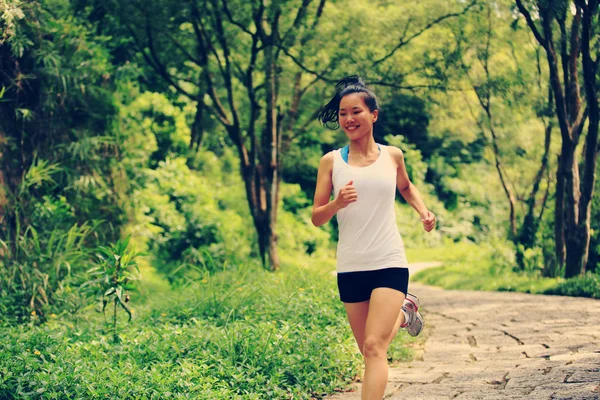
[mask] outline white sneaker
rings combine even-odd
[[[419,307],[420,303],[419,299],[414,295],[410,293],[408,293],[405,298],[402,309],[411,309],[415,312],[417,312]]]
[[[409,293],[406,298],[402,307],[408,317],[408,319],[401,327],[406,329],[409,335],[414,337],[420,334],[424,326],[424,320],[422,316],[418,311],[418,308],[420,303],[417,297]]]

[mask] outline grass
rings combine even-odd
[[[409,255],[411,262],[424,261],[442,261],[444,266],[423,270],[418,273],[413,277],[414,281],[436,286],[451,290],[511,291],[540,294],[551,294],[600,298],[600,277],[596,274],[589,274],[583,277],[566,280],[562,278],[549,278],[541,276],[539,270],[523,272],[515,272],[506,258],[502,256],[500,250],[490,245],[477,245],[473,243],[464,242],[437,248],[423,250],[413,249]]]
[[[30,323],[12,326],[0,325],[0,398],[195,398],[218,399],[306,399],[319,398],[347,387],[361,373],[362,363],[337,294],[331,260],[290,255],[282,257],[282,270],[275,273],[266,272],[253,264],[211,275],[206,273],[201,280],[174,289],[150,268],[142,266],[143,278],[139,292],[132,295],[131,307],[135,318],[128,325],[123,314],[119,323],[119,344],[113,344],[110,326],[99,313],[88,307],[75,315],[52,315],[47,323],[37,324],[33,314]],[[415,339],[400,331],[390,351],[390,361],[410,361]]]

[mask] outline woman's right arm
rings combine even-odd
[[[312,211],[312,223],[318,227],[328,222],[337,212],[340,208],[336,203],[335,199],[330,201],[333,186],[332,181],[333,159],[333,152],[330,152],[322,157],[319,167]]]

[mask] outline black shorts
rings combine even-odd
[[[407,295],[409,276],[409,272],[408,268],[398,268],[394,267],[369,271],[350,272],[338,273],[337,276],[338,287],[341,301],[347,303],[353,303],[366,301],[370,299],[371,293],[375,288],[383,287],[397,290]]]

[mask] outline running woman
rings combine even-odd
[[[407,291],[409,275],[403,243],[397,228],[394,205],[397,188],[410,205],[419,213],[425,231],[429,232],[435,228],[436,218],[426,207],[420,193],[408,177],[402,151],[395,147],[375,143],[372,127],[378,118],[379,108],[376,96],[358,76],[350,76],[337,83],[335,96],[321,110],[318,119],[330,129],[341,127],[350,141],[349,145],[322,156],[318,172],[311,222],[316,226],[321,226],[337,215],[339,234],[337,249],[337,277],[340,299],[344,304],[349,323],[365,363],[365,370],[362,385],[362,400],[379,400],[383,398],[388,378],[387,349],[400,327],[416,337],[421,331],[425,322],[418,311],[419,299]],[[333,191],[334,199],[330,200]]]

